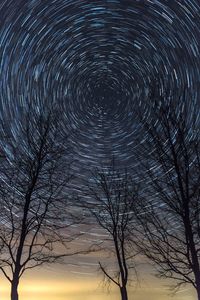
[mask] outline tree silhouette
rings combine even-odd
[[[63,254],[57,250],[58,243],[64,245],[65,242],[73,237],[67,238],[62,231],[73,222],[69,207],[67,206],[66,189],[66,185],[70,179],[69,166],[69,154],[66,137],[61,129],[60,125],[61,116],[51,110],[47,113],[38,113],[30,109],[28,113],[23,116],[23,128],[3,140],[2,146],[4,157],[1,161],[0,172],[0,216],[1,220],[0,233],[0,269],[11,284],[11,300],[18,300],[18,287],[20,278],[26,270],[40,266],[46,263],[52,263],[56,261],[66,253],[63,247]]]
[[[150,110],[149,118],[145,119],[140,113],[140,119],[143,126],[143,133],[146,139],[140,145],[139,149],[140,153],[140,169],[144,169],[143,178],[145,183],[142,199],[138,202],[137,211],[137,217],[139,222],[138,231],[138,243],[140,251],[156,265],[160,277],[173,279],[175,291],[182,285],[189,283],[196,289],[199,300],[200,298],[200,191],[200,133],[199,121],[195,114],[195,111],[191,112],[189,106],[185,103],[181,105],[184,99],[182,98],[177,101],[163,101],[167,99],[158,98],[150,100],[152,107]]]
[[[137,195],[137,188],[133,183],[131,176],[127,172],[116,169],[114,161],[113,161],[112,166],[104,168],[96,169],[92,176],[89,186],[89,194],[90,200],[87,201],[87,207],[99,226],[103,228],[108,233],[109,241],[104,240],[104,249],[114,256],[116,260],[117,272],[113,271],[107,270],[106,266],[100,261],[99,264],[101,270],[108,281],[118,286],[122,300],[128,300],[127,285],[128,282],[131,278],[130,273],[130,269],[134,267],[133,258],[136,254],[133,254],[133,246],[130,242],[130,237],[133,226],[133,222],[134,218],[133,209]]]

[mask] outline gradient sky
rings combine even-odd
[[[27,109],[30,102],[35,104],[35,109],[44,107],[49,100],[61,107],[65,117],[64,127],[70,134],[69,140],[72,146],[74,158],[73,171],[80,180],[73,185],[73,191],[80,192],[81,183],[87,175],[88,167],[95,167],[107,161],[110,154],[114,154],[124,166],[134,167],[137,163],[134,158],[134,149],[138,135],[138,124],[134,117],[134,108],[136,104],[148,99],[152,84],[158,79],[162,91],[167,85],[172,93],[186,87],[193,95],[190,105],[192,110],[198,98],[197,88],[200,80],[200,63],[199,59],[200,39],[200,9],[199,0],[55,0],[0,0],[0,71],[0,119],[9,123],[11,135],[15,136],[22,125],[21,112]],[[99,261],[93,256],[88,258],[72,258],[73,264],[77,259],[78,267],[70,265],[60,265],[25,273],[20,285],[20,300],[119,300],[116,290],[111,290],[109,295],[100,285],[101,279],[94,266]],[[130,293],[130,300],[164,300],[171,299],[164,283],[149,276],[143,266],[141,276],[146,278],[143,283]],[[194,300],[195,296],[192,290],[186,288],[177,293],[173,300]],[[9,300],[9,284],[0,276],[0,300]],[[87,245],[88,240],[100,238],[98,229],[94,225],[88,238],[78,241],[78,247],[83,244]],[[87,265],[89,261],[93,264],[92,269]]]

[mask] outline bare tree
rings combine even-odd
[[[65,254],[66,248],[62,253],[58,251],[57,246],[66,243],[67,237],[63,235],[63,231],[72,221],[69,208],[67,206],[66,192],[65,188],[70,179],[69,166],[69,154],[66,137],[60,127],[60,120],[61,116],[51,111],[41,114],[30,110],[21,120],[19,128],[13,127],[11,135],[2,142],[2,150],[4,154],[4,159],[2,159],[0,169],[0,218],[1,222],[0,229],[0,269],[11,284],[11,300],[18,300],[18,287],[20,278],[26,270],[40,266],[46,263],[52,263],[56,261]]]
[[[196,112],[186,105],[186,101],[182,104],[184,99],[180,99],[176,102],[169,99],[158,98],[150,100],[151,106],[148,118],[142,117],[140,119],[144,129],[143,134],[145,137],[139,148],[140,154],[140,169],[144,171],[142,175],[145,183],[142,199],[138,202],[137,211],[137,217],[139,222],[138,231],[138,243],[140,251],[156,265],[160,277],[174,279],[175,284],[173,286],[175,293],[182,284],[191,284],[197,291],[198,299],[200,299],[200,133],[199,121]]]
[[[103,242],[104,249],[114,256],[116,260],[117,271],[108,270],[102,262],[99,262],[99,266],[105,277],[108,281],[118,286],[120,291],[122,300],[128,300],[127,285],[128,282],[131,278],[130,269],[134,267],[133,258],[134,257],[132,243],[130,243],[130,233],[133,226],[134,216],[133,211],[133,207],[135,204],[135,199],[137,196],[137,188],[133,183],[131,176],[125,171],[117,170],[113,161],[112,166],[106,168],[98,169],[93,173],[89,187],[89,199],[87,205],[87,207],[99,226],[105,230],[109,237],[109,242],[106,238]]]

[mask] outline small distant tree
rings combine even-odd
[[[99,262],[100,270],[104,273],[105,279],[114,284],[119,288],[122,300],[128,300],[127,285],[128,282],[131,278],[130,269],[134,268],[133,259],[136,253],[133,253],[133,246],[130,239],[134,225],[134,207],[138,192],[137,188],[134,184],[131,177],[126,170],[122,172],[116,168],[114,160],[112,166],[106,168],[96,169],[92,176],[89,186],[89,199],[87,203],[87,207],[92,217],[96,220],[97,224],[107,232],[109,241],[106,238],[103,242],[103,249],[115,257],[117,264],[117,271],[115,272],[108,270],[102,262]]]
[[[64,229],[73,222],[67,203],[65,188],[71,177],[69,171],[69,150],[66,137],[61,129],[61,116],[51,110],[47,113],[40,113],[31,110],[22,118],[18,128],[15,128],[1,144],[3,155],[0,167],[0,216],[1,220],[0,231],[0,269],[11,284],[11,300],[18,300],[18,290],[19,280],[26,270],[40,266],[46,263],[52,263],[56,261],[66,253],[61,254],[57,249],[58,243],[64,245],[67,240],[63,233]]]
[[[142,178],[145,182],[143,189],[143,199],[138,202],[137,210],[138,228],[138,243],[140,251],[156,265],[159,277],[173,279],[175,291],[181,286],[185,284],[190,284],[196,289],[199,300],[200,300],[200,130],[198,116],[196,112],[191,110],[183,98],[171,101],[167,98],[154,98],[149,101],[152,106],[149,110],[149,115],[147,119],[145,115],[140,114],[140,118],[143,129],[143,141],[140,145],[139,150],[140,171],[143,169]]]

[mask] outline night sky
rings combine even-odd
[[[35,110],[41,111],[50,103],[60,108],[64,115],[63,122],[63,130],[69,133],[69,143],[72,147],[74,160],[73,171],[78,178],[85,179],[88,169],[107,163],[113,154],[123,166],[135,167],[136,163],[134,150],[137,146],[138,138],[144,140],[146,136],[140,136],[140,125],[136,116],[135,111],[138,105],[144,108],[144,113],[148,119],[148,111],[145,107],[149,100],[152,86],[156,83],[161,97],[167,88],[170,92],[171,97],[176,97],[180,91],[184,90],[189,99],[189,104],[191,116],[199,100],[200,62],[199,56],[200,38],[200,4],[199,0],[73,0],[0,0],[0,69],[0,118],[7,123],[9,131],[14,137],[23,125],[23,112],[28,110],[29,103],[33,104]],[[88,273],[88,259],[82,258],[86,264],[82,269],[83,275]],[[95,266],[95,257],[89,261]],[[81,189],[78,185],[73,188]],[[76,268],[71,271],[77,273]],[[184,105],[184,100],[180,105]]]

